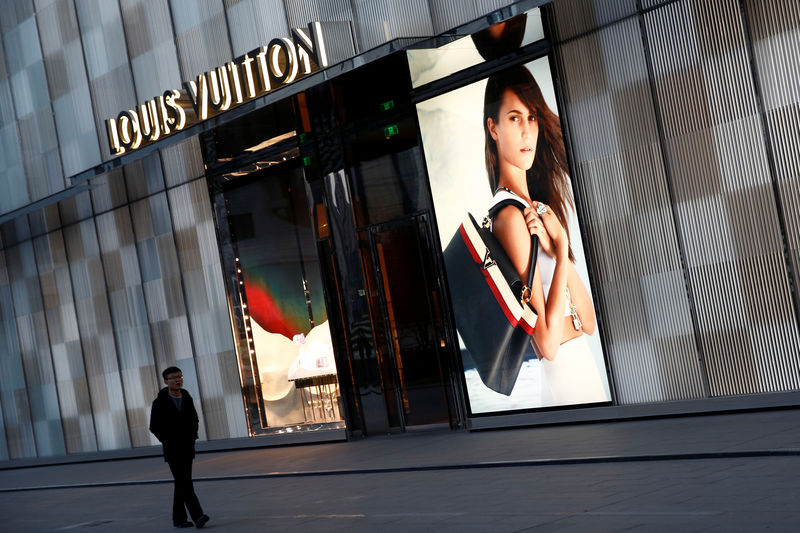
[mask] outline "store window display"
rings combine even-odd
[[[315,235],[311,225],[302,169],[291,160],[274,167],[251,173],[224,190],[225,221],[230,234],[230,249],[234,263],[228,267],[235,271],[233,302],[241,314],[241,323],[236,326],[240,337],[240,363],[244,384],[254,389],[248,399],[252,434],[280,430],[296,430],[343,427],[339,396],[337,373],[322,285]]]

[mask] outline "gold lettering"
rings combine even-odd
[[[144,104],[139,104],[139,112],[140,128],[143,136],[150,141],[155,141],[159,139],[161,134],[157,105],[157,103],[153,98]]]
[[[272,39],[267,46],[261,46],[233,60],[199,75],[193,80],[183,82],[183,90],[173,89],[140,104],[133,109],[120,112],[118,117],[106,119],[109,149],[113,155],[119,155],[138,148],[149,142],[156,142],[165,136],[185,128],[188,122],[204,121],[212,114],[223,111],[268,92],[275,88],[292,82],[316,69],[328,66],[327,52],[324,41],[322,24],[316,21],[305,28],[295,28],[291,30],[291,36]],[[195,114],[189,109],[190,104]]]
[[[309,74],[311,71],[311,61],[318,63],[316,55],[314,43],[306,30],[301,28],[294,28],[292,31],[292,36],[297,52],[298,63],[302,64],[303,68],[303,74]]]
[[[327,50],[325,44],[321,22],[315,22],[310,24],[309,24],[316,53],[317,64],[320,68],[324,68],[328,66]]]
[[[196,81],[189,81],[184,83],[185,90],[189,94],[192,105],[199,120],[205,120],[208,116],[208,87],[206,74],[199,74]]]
[[[258,79],[260,86],[260,92],[267,92],[271,90],[269,70],[266,57],[268,52],[267,47],[262,46],[257,50],[259,50],[256,56],[256,64],[258,68]]]
[[[182,94],[176,90],[169,90],[164,93],[163,98],[167,108],[167,112],[169,115],[169,121],[174,127],[174,131],[180,131],[185,127],[186,121],[186,115],[184,109],[177,101]]]
[[[127,149],[136,149],[141,145],[142,137],[139,122],[138,115],[135,110],[128,110],[120,113],[118,117],[119,131],[122,146]]]
[[[239,68],[235,62],[230,62],[226,65],[229,72],[232,88],[232,98],[234,98],[237,105],[244,101],[242,90],[242,86]]]
[[[294,44],[289,38],[275,38],[268,44],[270,72],[278,85],[290,83],[296,78],[298,70],[298,62]]]
[[[209,102],[212,109],[220,111],[227,110],[231,104],[231,94],[228,70],[224,65],[206,73],[209,79],[210,97]]]
[[[117,154],[121,154],[125,152],[125,148],[120,145],[120,140],[118,135],[117,124],[117,119],[111,118],[106,120],[106,123],[109,141],[109,145],[111,152]]]
[[[241,62],[244,73],[243,81],[249,98],[254,98],[256,95],[256,89],[255,80],[253,76],[252,66],[254,59],[247,54],[246,54]]]

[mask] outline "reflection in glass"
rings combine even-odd
[[[315,234],[309,214],[302,170],[290,163],[249,175],[245,184],[236,185],[223,193],[232,248],[234,277],[236,288],[232,297],[241,314],[237,332],[247,342],[240,350],[240,362],[246,387],[250,382],[255,389],[248,399],[252,434],[277,428],[308,429],[323,427],[344,427],[340,410],[337,373],[322,286]]]

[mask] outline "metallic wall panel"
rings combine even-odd
[[[100,214],[118,208],[127,204],[128,200],[125,180],[122,169],[115,169],[111,171],[91,180],[90,181],[92,203],[95,214]]]
[[[189,80],[204,72],[221,65],[233,59],[225,15],[223,0],[170,0],[171,8],[181,76],[181,80]]]
[[[229,31],[233,45],[233,54],[236,58],[262,45],[266,45],[275,37],[289,37],[289,30],[283,0],[225,0]],[[301,26],[307,27],[309,21]]]
[[[5,461],[9,459],[9,452],[7,438],[5,430],[5,425],[3,417],[3,405],[1,399],[0,402],[0,461]],[[1,392],[0,394],[0,399],[2,398]]]
[[[77,320],[84,356],[84,361],[95,421],[97,444],[100,451],[132,447],[125,406],[125,395],[118,361],[104,272],[94,219],[65,227],[63,231],[72,283]]]
[[[746,43],[740,3],[735,0],[680,1],[646,13],[644,18],[653,61],[658,108],[663,121],[666,151],[680,231],[685,245],[686,260],[700,334],[701,355],[705,361],[711,395],[747,394],[800,388],[800,338],[793,308],[777,210]]]
[[[5,251],[17,330],[26,386],[30,404],[37,455],[42,456],[64,455],[66,451],[56,383],[40,286],[32,242],[29,240]]]
[[[19,135],[11,88],[11,84],[6,66],[5,48],[3,44],[3,39],[0,39],[0,159],[3,163],[0,167],[0,212],[8,212],[29,202],[28,192],[26,183]]]
[[[33,0],[7,0],[3,5],[3,15],[0,19],[0,28],[3,32],[8,31],[34,14],[34,4]]]
[[[124,179],[128,198],[132,201],[134,201],[164,190],[165,185],[160,153],[156,152],[123,167]]]
[[[237,356],[234,347],[231,320],[228,308],[216,234],[206,180],[196,180],[185,185],[168,191],[169,202],[173,220],[173,228],[183,280],[199,384],[209,440],[248,436]]]
[[[90,218],[93,215],[90,191],[86,190],[59,202],[58,207],[61,220],[65,226],[71,224]]]
[[[165,193],[160,193],[130,205],[147,314],[153,341],[153,351],[157,369],[159,373],[169,366],[178,366],[184,374],[184,387],[199,397],[201,393],[197,386],[197,375],[181,276],[172,228],[170,212]],[[205,439],[202,404],[198,402],[197,408],[200,419],[200,438]]]
[[[553,15],[551,19],[553,23],[552,27],[554,38],[560,41],[565,40],[584,33],[637,12],[637,0],[559,0],[548,4],[547,8]]]
[[[70,176],[100,163],[100,150],[97,130],[90,111],[92,104],[78,25],[73,3],[69,1],[61,1],[38,6],[37,17],[44,61],[57,130],[60,153],[65,175]]]
[[[429,0],[429,5],[433,26],[433,34],[437,35],[463,24],[471,21],[481,16],[514,3],[514,0],[472,0],[468,1],[460,0]]]
[[[637,403],[703,397],[702,381],[678,248],[676,230],[670,207],[670,198],[661,154],[644,50],[637,20],[629,20],[557,47],[556,58],[563,82],[565,113],[569,120],[573,160],[573,179],[578,209],[583,215],[584,232],[595,278],[594,282],[606,319],[601,325],[620,403]]]
[[[64,189],[65,185],[53,115],[39,36],[39,30],[35,16],[31,16],[3,34],[4,46],[22,153],[22,161],[25,172],[27,188],[30,200],[35,201]]]
[[[352,9],[350,0],[284,0],[285,11],[288,22],[290,28],[299,27],[306,27],[310,22],[317,21],[326,21],[345,22],[354,20],[354,14]],[[363,47],[360,51],[367,50]]]
[[[156,444],[156,440],[148,430],[151,403],[162,386],[160,370],[156,368],[138,258],[129,208],[124,207],[96,217],[96,222],[104,272],[124,391],[130,433],[133,446],[142,446]]]
[[[800,63],[797,59],[800,48],[800,4],[778,0],[750,0],[745,3],[750,32],[753,43],[754,58],[765,115],[768,138],[774,159],[775,177],[785,231],[786,246],[794,276],[796,310],[799,297],[797,287],[800,280],[800,143],[797,136],[800,131]]]
[[[7,443],[8,457],[12,459],[32,457],[36,456],[36,447],[31,416],[31,407],[26,388],[25,375],[23,366],[8,270],[6,264],[6,251],[1,251],[0,256],[0,400]]]
[[[375,2],[368,0],[352,0],[354,15],[354,28],[360,50],[368,50],[398,37],[422,37],[434,35],[431,15],[427,0],[388,0],[384,2]]]
[[[198,137],[194,137],[180,143],[172,145],[162,150],[161,154],[163,166],[164,178],[167,187],[174,187],[194,179],[205,175],[205,168]]]
[[[180,74],[168,0],[120,0],[120,7],[127,45],[137,96],[137,104],[164,93],[166,89],[180,88],[183,81]]]
[[[69,269],[62,232],[58,230],[33,240],[35,255],[41,288],[50,347],[52,357],[67,453],[91,452],[97,450],[94,422],[75,309]]]
[[[53,230],[59,229],[61,225],[59,210],[57,204],[51,204],[28,214],[29,226],[31,230],[31,236],[41,236]]]
[[[123,25],[118,2],[99,0],[82,0],[76,3],[77,14],[88,75],[91,98],[93,103],[94,121],[101,140],[100,144],[102,159],[107,161],[111,157],[107,139],[106,119],[116,117],[123,110],[131,109],[138,104],[128,56]]]
[[[20,216],[13,219],[4,224],[0,225],[0,232],[5,247],[10,247],[18,243],[31,238],[30,227],[28,217],[24,216]]]

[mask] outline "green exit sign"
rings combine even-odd
[[[391,125],[384,128],[384,137],[389,138],[398,134],[399,134],[399,130],[398,126],[396,124],[392,125]]]
[[[388,111],[394,107],[394,100],[390,100],[379,104],[381,111]]]

